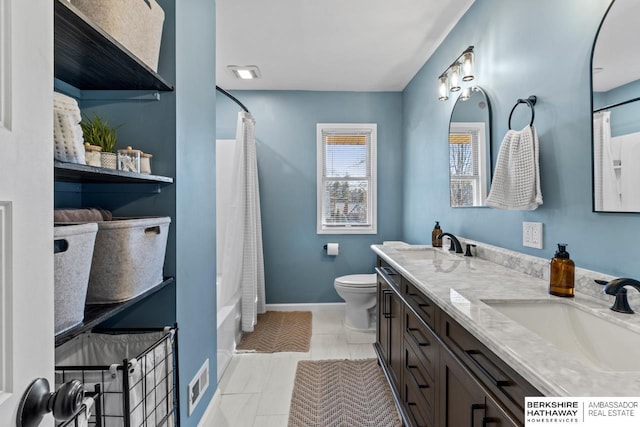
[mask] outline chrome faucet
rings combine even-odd
[[[450,237],[451,243],[451,247],[450,245],[449,251],[451,251],[455,250],[455,253],[463,253],[462,247],[460,242],[459,241],[453,234],[446,232],[442,233],[440,233],[437,237],[438,239],[442,239],[442,237],[446,236]]]
[[[630,286],[633,287],[640,292],[640,281],[628,278],[618,278],[609,282],[598,280],[595,281],[599,284],[604,285],[603,291],[607,294],[616,296],[614,303],[610,308],[611,310],[622,313],[633,314],[634,312],[630,307],[628,303],[626,286]]]

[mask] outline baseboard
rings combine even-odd
[[[346,303],[342,302],[343,303],[305,303],[283,304],[266,304],[265,307],[267,311],[311,311],[315,310],[320,311],[331,311],[344,310]]]
[[[214,427],[214,413],[216,404],[217,404],[221,394],[219,388],[217,388],[214,395],[200,420],[197,425],[199,427]]]

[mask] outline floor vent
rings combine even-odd
[[[209,385],[209,359],[207,359],[189,384],[188,391],[189,401],[188,414],[190,417],[201,398],[208,387]]]

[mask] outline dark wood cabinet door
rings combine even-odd
[[[384,362],[388,369],[388,373],[391,378],[394,388],[398,393],[401,389],[401,374],[403,367],[403,310],[404,304],[398,295],[384,279],[379,276],[377,288],[378,296],[377,342],[378,350]]]
[[[378,277],[378,281],[377,290],[378,294],[377,301],[377,346],[385,364],[389,365],[389,315],[387,309],[389,302],[389,296],[391,292],[389,285],[380,277]]]
[[[509,415],[504,410],[491,396],[487,395],[485,398],[486,407],[483,427],[516,427],[522,425],[515,420]]]
[[[440,357],[440,367],[439,371],[440,385],[440,397],[439,426],[446,427],[481,427],[485,413],[485,395],[481,387],[467,370],[446,350],[442,349]]]
[[[492,396],[475,378],[471,372],[461,364],[453,354],[447,350],[443,349],[440,356],[440,402],[439,425],[445,427],[517,427],[522,425],[507,413],[504,409]]]
[[[459,359],[478,380],[489,394],[496,397],[501,406],[512,415],[520,425],[524,424],[524,404],[526,396],[539,396],[543,395],[503,361],[494,354],[467,330],[447,314],[440,313],[440,328],[439,335],[443,343]]]
[[[404,304],[397,294],[394,292],[389,295],[389,362],[390,372],[395,382],[397,391],[401,390],[401,375],[404,363],[403,362],[403,312]]]

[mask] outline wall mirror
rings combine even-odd
[[[640,57],[637,42],[637,25],[640,20],[640,0],[614,0],[604,17],[594,43],[592,58],[592,79],[593,137],[592,151],[593,171],[593,210],[597,212],[629,212],[640,213],[640,141]]]
[[[471,207],[484,206],[490,185],[492,168],[491,159],[491,113],[489,100],[484,91],[476,86],[467,89],[460,94],[454,106],[451,116],[449,132],[450,190],[450,203],[452,207]]]

